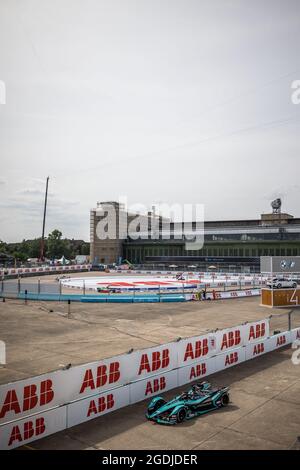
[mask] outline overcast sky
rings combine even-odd
[[[272,198],[283,197],[283,209],[300,218],[300,106],[291,102],[291,83],[300,78],[300,0],[0,0],[0,79],[6,83],[6,104],[0,107],[0,240],[11,241],[40,236],[42,227],[43,195],[46,177],[50,175],[49,206],[46,233],[58,227],[68,237],[89,239],[89,210],[97,201],[114,200],[125,194],[131,203],[142,203],[150,207],[154,203],[204,203],[206,220],[220,219],[257,218],[263,212],[269,212]]]

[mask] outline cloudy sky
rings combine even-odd
[[[204,203],[206,220],[221,219],[256,218],[263,212],[269,212],[271,198],[282,197],[284,209],[300,217],[300,105],[291,103],[292,82],[300,79],[300,0],[127,0],[0,0],[0,79],[6,84],[6,105],[0,104],[0,239],[10,242],[41,235],[45,178],[50,175],[49,209],[46,232],[58,228],[68,237],[89,239],[89,210],[97,201],[114,200],[126,194],[130,203],[141,203],[150,207],[154,203]]]

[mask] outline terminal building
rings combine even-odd
[[[94,264],[102,263],[106,264],[119,263],[125,259],[135,265],[143,265],[150,268],[163,268],[196,269],[200,270],[215,269],[222,271],[251,272],[260,272],[260,256],[300,256],[300,218],[296,218],[289,214],[281,212],[281,201],[277,200],[272,203],[273,212],[266,214],[262,214],[260,218],[252,220],[236,220],[210,221],[204,222],[204,243],[202,248],[198,250],[191,249],[192,245],[187,242],[184,234],[179,238],[175,235],[182,224],[170,222],[170,239],[164,239],[164,219],[152,212],[143,216],[149,229],[147,234],[143,233],[143,237],[135,239],[126,234],[128,225],[138,215],[125,213],[122,205],[116,202],[97,203],[97,208],[90,210],[91,260]],[[107,217],[109,212],[104,207],[109,204],[115,208],[116,219],[115,226],[117,236],[113,239],[99,239],[97,235],[97,223]],[[155,218],[157,230],[155,239],[151,230],[151,224]],[[191,221],[190,225],[193,231],[196,230],[196,223]],[[99,206],[103,209],[99,216]],[[122,214],[128,216],[123,219]]]

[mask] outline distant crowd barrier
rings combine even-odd
[[[264,319],[259,321],[248,323],[187,338],[145,349],[134,351],[93,362],[47,373],[0,386],[0,449],[12,449],[87,421],[128,405],[147,399],[166,391],[226,369],[287,345],[300,337],[300,327],[275,334],[270,333],[270,319]]]
[[[52,273],[66,271],[66,272],[71,271],[77,271],[88,270],[92,267],[89,263],[84,265],[74,265],[52,266],[41,267],[23,268],[6,268],[8,269],[2,268],[0,270],[0,276],[11,276],[27,274],[48,273]]]

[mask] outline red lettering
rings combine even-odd
[[[197,340],[195,343],[195,350],[194,352],[192,343],[188,343],[186,349],[184,357],[184,361],[185,361],[189,358],[194,359],[204,356],[208,353],[208,341],[206,338],[201,341],[202,340]]]
[[[254,339],[256,338],[255,333],[255,331],[254,326],[252,326],[250,327],[249,338],[247,339],[251,340],[249,339]]]
[[[184,361],[185,361],[190,358],[190,359],[194,359],[194,357],[193,348],[191,343],[188,343],[186,349],[184,357]]]
[[[154,351],[152,354],[152,371],[155,371],[159,369],[161,365],[160,356],[160,352]]]
[[[99,397],[98,400],[98,412],[100,413],[104,411],[105,411],[106,407],[105,397],[106,398],[107,397],[102,396],[104,397]]]
[[[97,405],[96,406],[95,400],[91,400],[89,404],[88,412],[86,413],[88,418],[91,414],[95,414],[102,413],[107,409],[112,409],[115,403],[113,394],[108,394],[107,396],[103,396],[99,397],[97,401]]]
[[[106,365],[102,365],[97,368],[97,370],[96,387],[98,388],[105,385],[107,381],[107,367]]]
[[[151,380],[147,382],[146,388],[145,391],[145,396],[159,391],[160,390],[164,390],[166,386],[166,384],[165,377],[161,377],[159,378],[153,379],[153,383]]]
[[[94,400],[91,400],[89,406],[87,414],[87,418],[88,417],[93,413],[93,414],[97,414],[97,408],[95,403]]]
[[[41,382],[40,393],[40,405],[42,406],[49,403],[53,400],[54,396],[54,392],[52,388],[52,381],[50,380],[46,380]]]
[[[224,348],[228,348],[239,345],[241,341],[240,332],[240,330],[234,330],[236,331],[232,331],[223,334],[223,337],[221,345],[221,350],[223,350]]]
[[[151,381],[148,381],[146,386],[145,395],[146,397],[149,393],[150,394],[154,393],[152,391],[152,385]]]
[[[144,370],[149,373],[151,370],[147,354],[142,354],[138,375],[140,375]]]
[[[79,394],[84,392],[86,388],[91,388],[91,390],[95,389],[95,387],[92,370],[91,369],[87,369],[85,373],[84,377]]]
[[[22,438],[20,430],[18,426],[19,425],[17,425],[13,427],[11,435],[9,441],[8,446],[11,446],[14,441],[16,440],[20,442],[22,442]]]
[[[113,394],[109,394],[108,396],[107,394],[107,409],[110,409],[114,407],[115,401],[114,403],[114,398]]]
[[[117,382],[120,378],[120,366],[119,362],[114,362],[110,364],[109,375],[109,384]]]
[[[168,366],[170,362],[169,354],[169,350],[167,349],[166,349],[162,351],[162,360],[161,367],[164,368]]]
[[[148,373],[159,370],[160,368],[164,368],[168,366],[170,361],[169,355],[169,351],[170,350],[166,349],[161,352],[157,351],[152,352],[152,361],[151,366],[149,361],[148,356],[146,353],[142,355],[138,374],[140,375],[144,370]]]
[[[283,336],[279,336],[277,339],[277,341],[276,346],[280,346],[285,344],[286,343],[286,339],[285,335],[281,335]]]
[[[234,364],[234,363],[238,362],[238,353],[236,352],[235,352],[228,354],[226,357],[225,362],[225,366]]]
[[[253,352],[253,356],[254,355],[262,354],[264,351],[264,343],[260,343],[260,344],[254,346]]]
[[[190,376],[190,380],[191,380],[198,377],[205,375],[207,371],[206,368],[206,364],[204,363],[200,364],[198,364],[195,366],[191,368]]]
[[[16,415],[17,414],[21,412],[21,411],[18,400],[17,395],[15,390],[11,390],[7,392],[5,400],[0,412],[0,418],[3,418],[6,414],[6,413],[10,411],[14,411]]]
[[[42,416],[41,418],[37,418],[36,423],[36,436],[37,436],[44,433],[46,428],[45,425],[44,419]]]
[[[24,440],[29,439],[34,436],[34,431],[33,422],[31,421],[24,423]]]
[[[33,384],[34,385],[29,385],[24,387],[24,392],[23,407],[23,411],[27,411],[30,410],[36,406],[38,402],[38,397],[36,393],[37,387]]]
[[[17,440],[18,442],[22,442],[22,440],[26,440],[31,439],[34,435],[38,436],[44,433],[46,428],[44,419],[45,418],[41,417],[36,419],[35,424],[35,429],[34,426],[34,422],[32,421],[25,422],[23,426],[23,439],[20,429],[18,425],[14,426],[11,433],[9,441],[8,446],[10,446]]]

